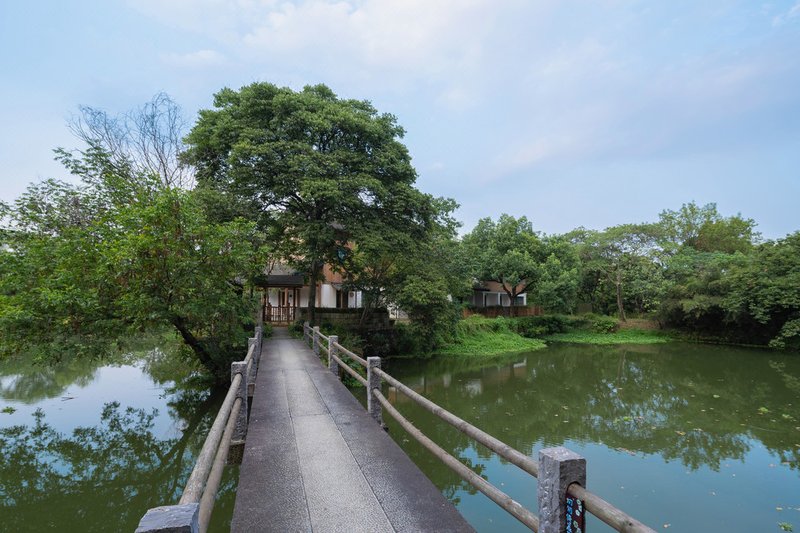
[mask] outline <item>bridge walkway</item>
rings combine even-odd
[[[285,328],[276,328],[272,338],[264,342],[254,395],[231,528],[233,532],[289,531],[360,532],[474,531],[473,529],[390,437],[368,414],[365,409],[300,339],[290,338]]]

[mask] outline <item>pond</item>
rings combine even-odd
[[[800,530],[800,356],[763,350],[676,343],[641,346],[596,346],[557,344],[546,349],[487,362],[471,358],[387,361],[387,371],[436,403],[534,458],[543,447],[565,446],[587,458],[587,488],[657,530],[742,532]],[[525,506],[536,512],[536,480],[391,390],[390,400],[433,440]],[[523,526],[441,464],[389,419],[389,432],[478,531],[526,531]],[[586,528],[590,531],[610,530],[591,516]]]
[[[34,365],[18,359],[0,361],[0,524],[0,531],[133,531],[148,508],[177,502],[223,396],[209,393],[208,387],[174,356],[175,342],[157,336],[137,341],[136,349],[112,356],[114,363],[69,359],[55,365]],[[214,511],[211,530],[227,530],[233,507],[238,470],[231,466],[223,479],[221,494]]]

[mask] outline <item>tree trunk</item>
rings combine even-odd
[[[185,323],[184,319],[179,316],[174,316],[171,321],[178,331],[184,341],[193,351],[203,365],[219,380],[221,376],[220,371],[223,370],[218,367],[209,353],[203,345],[201,341],[194,336]]]
[[[616,295],[618,311],[619,317],[622,322],[626,322],[626,318],[623,304],[622,295],[622,286],[621,271],[618,269],[616,273],[616,279],[615,283],[616,289]]]
[[[318,271],[318,263],[316,260],[311,262],[311,270],[308,303],[308,313],[309,323],[314,326],[315,323],[316,315],[315,311],[317,291]]]
[[[514,309],[516,293],[515,295],[516,286],[512,289],[506,288],[505,282],[501,282],[501,286],[506,293],[510,300],[509,310],[507,314],[510,318],[515,316],[515,307]],[[502,303],[503,302],[499,301],[500,306],[502,309]]]

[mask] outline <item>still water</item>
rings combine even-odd
[[[115,356],[115,364],[73,359],[54,366],[33,365],[21,360],[0,360],[0,509],[0,531],[79,531],[84,532],[133,531],[148,508],[177,502],[221,400],[221,395],[208,393],[208,387],[170,353],[174,346],[162,339],[149,346]],[[232,514],[237,470],[228,468],[212,520],[212,530],[226,530]]]
[[[389,361],[388,372],[442,406],[534,458],[543,447],[566,446],[587,458],[588,488],[657,530],[680,531],[772,532],[790,526],[800,532],[800,356],[760,350],[672,343],[659,345],[601,347],[560,344],[540,351],[488,362],[457,358]],[[525,506],[536,511],[536,480],[390,390],[391,401],[432,439]],[[390,433],[478,531],[525,531],[524,527],[446,468],[389,419]],[[607,531],[606,526],[590,516],[588,531]]]

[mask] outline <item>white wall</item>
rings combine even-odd
[[[301,288],[300,293],[300,299],[298,303],[298,307],[304,307],[304,308],[308,306],[309,288],[308,286],[305,286]]]
[[[320,303],[319,307],[326,308],[336,308],[336,289],[332,285],[328,284],[321,284],[320,291]]]

